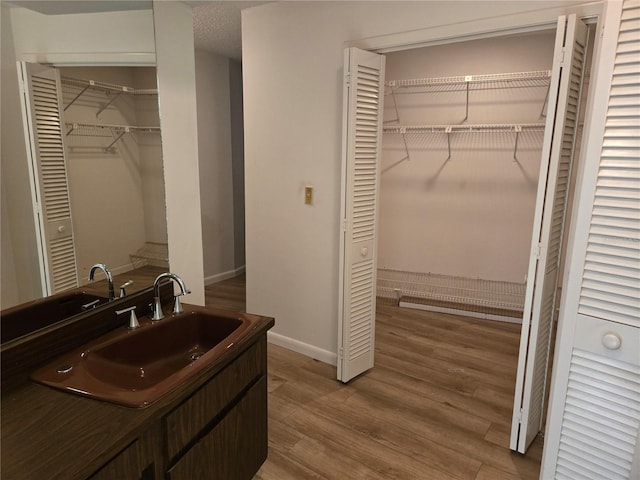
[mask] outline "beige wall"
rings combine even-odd
[[[198,305],[204,305],[204,279],[198,155],[196,86],[193,33],[193,23],[190,6],[179,2],[167,2],[155,0],[153,9],[156,37],[156,52],[161,125],[167,212],[167,228],[169,248],[169,262],[172,271],[181,277],[192,292],[184,301]]]
[[[230,90],[232,157],[233,194],[234,214],[234,265],[237,270],[245,267],[245,206],[244,197],[245,193],[244,186],[244,143],[243,120],[242,73],[241,62],[230,60],[229,64]]]
[[[527,273],[543,132],[521,132],[518,142],[518,163],[513,161],[515,133],[451,134],[451,158],[449,162],[446,134],[408,134],[410,160],[401,161],[406,155],[402,134],[383,134],[383,145],[379,224],[378,267],[396,270],[450,275],[522,283]],[[484,39],[387,53],[386,76],[388,80],[550,70],[552,65],[555,29],[542,32]],[[545,123],[541,114],[548,88],[542,82],[518,82],[518,88],[501,88],[488,84],[492,89],[470,91],[469,117],[463,124],[502,124]],[[402,125],[412,124],[457,125],[465,118],[465,89],[454,90],[450,86],[416,94],[416,89],[396,89],[396,95],[385,95],[385,124],[393,125],[398,113]]]

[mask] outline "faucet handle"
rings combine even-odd
[[[120,286],[120,298],[124,298],[126,296],[126,292],[125,288],[133,284],[134,283],[133,280],[129,280]]]
[[[101,299],[97,299],[93,301],[82,305],[81,308],[83,311],[94,308],[99,304],[100,300]]]
[[[135,329],[140,327],[137,317],[135,313],[136,305],[131,307],[120,310],[116,310],[115,314],[120,315],[124,313],[129,312],[130,312],[130,316],[128,328],[131,329]]]

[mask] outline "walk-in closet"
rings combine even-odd
[[[469,41],[402,51],[386,55],[385,105],[382,144],[378,261],[378,296],[409,306],[512,321],[521,321],[548,96],[554,46],[555,30]]]
[[[386,53],[379,193],[376,296],[379,302],[420,310],[455,314],[487,320],[524,324],[522,336],[515,397],[511,448],[523,452],[543,426],[545,388],[555,325],[553,318],[559,306],[564,262],[563,233],[570,223],[571,200],[583,113],[578,106],[585,101],[588,81],[591,30],[582,21],[559,21],[558,28],[440,44]]]

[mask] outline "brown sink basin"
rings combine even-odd
[[[215,311],[203,307],[185,306],[185,313],[168,317],[154,323],[147,319],[140,319],[140,329],[128,330],[123,327],[93,342],[82,349],[70,353],[34,373],[31,379],[55,388],[132,407],[145,407],[208,366],[222,359],[225,353],[247,334],[255,323],[264,317]]]

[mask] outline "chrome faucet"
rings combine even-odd
[[[94,280],[94,274],[95,270],[99,269],[103,271],[107,279],[108,283],[109,297],[109,301],[115,300],[115,296],[113,280],[110,272],[105,264],[99,263],[94,265],[90,268],[89,277],[90,281]]]
[[[180,313],[183,311],[179,299],[180,296],[189,294],[191,291],[187,289],[181,278],[174,274],[169,272],[167,272],[159,275],[155,280],[153,284],[154,292],[154,302],[152,308],[153,311],[152,320],[156,321],[162,319],[164,316],[161,303],[160,294],[160,284],[163,279],[167,278],[176,282],[180,288],[181,292],[180,294],[174,296],[174,306],[173,313]]]

